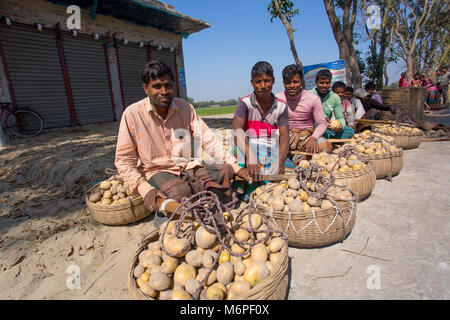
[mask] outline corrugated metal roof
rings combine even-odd
[[[162,30],[174,33],[179,34],[186,38],[191,34],[202,30],[206,28],[210,27],[210,23],[184,15],[178,12],[171,6],[156,0],[73,0],[46,0],[53,3],[67,6],[70,5],[77,5],[84,9],[91,10],[91,16],[95,18],[95,14],[100,14],[108,16],[112,16],[122,20],[132,22],[138,25],[149,26]]]

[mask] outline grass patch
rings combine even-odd
[[[196,109],[197,114],[200,116],[205,116],[218,115],[235,113],[236,109],[236,106],[227,106],[223,107],[216,107],[204,108],[200,108]]]

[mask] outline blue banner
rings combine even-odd
[[[320,70],[324,69],[328,69],[333,73],[332,83],[339,81],[346,83],[345,60],[341,59],[336,61],[318,64],[304,67],[305,87],[308,91],[316,87],[315,83],[316,75]]]

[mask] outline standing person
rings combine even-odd
[[[408,85],[407,72],[406,71],[401,74],[401,78],[399,80],[399,88],[406,87],[408,87]]]
[[[356,98],[360,99],[365,111],[365,115],[361,118],[366,119],[375,120],[379,120],[381,117],[380,111],[389,111],[393,114],[397,113],[396,112],[396,108],[393,104],[388,106],[380,103],[374,99],[369,97],[369,93],[364,89],[361,88],[356,90],[354,94]]]
[[[426,102],[430,107],[433,103],[434,105],[437,101],[438,92],[438,88],[434,82],[429,78],[424,78],[423,84],[426,89]]]
[[[327,142],[325,138],[322,137],[327,128],[327,124],[320,99],[315,94],[303,89],[304,80],[302,67],[295,64],[285,66],[282,72],[283,82],[285,90],[275,95],[280,99],[286,102],[288,107],[289,121],[290,144],[291,150],[305,151],[311,153],[315,153],[323,151],[327,152],[331,152],[331,143]],[[298,157],[294,155],[293,162],[295,163]]]
[[[421,74],[417,72],[414,76],[414,77],[415,78],[411,79],[410,84],[411,87],[420,87],[422,86],[422,82],[420,78]]]
[[[348,85],[345,89],[344,97],[348,100],[350,100],[352,105],[352,109],[354,112],[355,116],[355,120],[360,119],[364,116],[365,112],[364,108],[360,100],[353,95],[354,91],[352,87]]]
[[[375,91],[375,85],[373,82],[369,82],[365,85],[364,89],[368,92],[370,97],[382,104],[382,99],[381,95],[377,94]]]
[[[220,195],[231,186],[231,180],[235,174],[250,181],[248,170],[240,167],[234,157],[225,153],[221,142],[216,139],[214,134],[197,114],[192,106],[185,100],[178,98],[174,98],[174,79],[172,69],[162,62],[150,62],[144,66],[142,74],[143,88],[147,95],[144,99],[133,104],[126,108],[121,119],[118,135],[115,159],[115,163],[119,174],[130,187],[133,192],[138,193],[143,197],[145,205],[151,212],[157,210],[156,203],[157,198],[169,198],[179,202],[182,198],[204,190],[210,190]],[[220,164],[207,165],[197,160],[191,162],[190,141],[190,135],[199,140],[202,148]],[[187,144],[189,151],[185,149]]]
[[[321,100],[324,113],[328,124],[328,128],[323,137],[327,139],[333,138],[340,139],[346,139],[351,138],[354,134],[354,130],[346,125],[346,124],[342,109],[341,98],[330,90],[332,77],[331,71],[327,69],[321,69],[316,76],[316,88],[310,91],[317,95],[318,95]],[[334,127],[330,125],[333,119],[340,121],[340,126]]]
[[[439,87],[441,91],[442,101],[442,103],[447,103],[448,101],[448,96],[449,82],[450,74],[448,68],[448,66],[442,66],[441,69],[441,75],[440,80]]]
[[[272,92],[272,88],[275,80],[272,67],[268,62],[260,61],[254,65],[251,71],[251,84],[254,90],[253,93],[243,98],[238,102],[232,125],[234,131],[237,139],[237,149],[239,165],[248,169],[250,175],[256,182],[261,181],[261,174],[280,174],[284,172],[285,166],[293,169],[294,166],[291,160],[287,158],[289,149],[289,125],[288,110],[285,102],[277,98]],[[249,188],[255,187],[255,184]]]
[[[351,101],[346,99],[345,96],[345,91],[346,87],[345,83],[341,81],[338,81],[334,83],[332,87],[332,91],[339,96],[341,100],[342,108],[345,120],[349,127],[353,129],[355,132],[355,111],[352,106]]]

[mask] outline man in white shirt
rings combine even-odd
[[[355,119],[361,119],[365,112],[364,108],[360,100],[352,95],[354,91],[351,86],[347,86],[345,90],[344,96],[347,100],[351,101],[351,105],[355,116]]]

